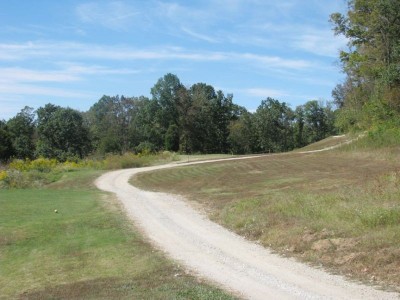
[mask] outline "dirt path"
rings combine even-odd
[[[188,269],[203,277],[215,282],[226,289],[245,299],[400,299],[398,294],[379,291],[367,286],[356,284],[345,280],[341,277],[328,274],[321,270],[312,268],[291,259],[283,258],[258,245],[254,244],[216,224],[194,209],[183,199],[177,196],[161,193],[143,191],[130,185],[128,181],[134,174],[154,170],[207,162],[207,161],[165,165],[145,168],[120,170],[107,173],[96,180],[97,187],[103,190],[115,193],[126,209],[128,214],[157,247],[165,251],[169,256],[185,265]],[[243,157],[235,159],[247,159]]]

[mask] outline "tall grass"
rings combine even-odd
[[[4,169],[0,171],[0,188],[26,188],[33,187],[38,188],[57,181],[67,172],[71,172],[82,169],[108,170],[148,166],[148,165],[166,163],[180,159],[175,153],[165,151],[160,153],[149,153],[139,154],[127,153],[120,155],[110,154],[101,158],[92,158],[79,160],[60,162],[55,159],[49,159],[40,157],[34,160],[24,160],[16,159],[12,161]]]

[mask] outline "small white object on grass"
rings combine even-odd
[[[58,213],[58,210],[56,209],[53,211],[56,213]]]

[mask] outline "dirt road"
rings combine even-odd
[[[97,187],[103,190],[115,193],[126,209],[128,214],[154,244],[158,248],[163,250],[172,258],[178,261],[197,275],[210,280],[239,296],[246,299],[378,299],[400,299],[398,294],[380,291],[370,287],[346,281],[341,277],[329,274],[321,270],[312,268],[291,259],[283,258],[256,244],[252,243],[220,226],[212,222],[205,216],[194,209],[183,199],[177,196],[161,193],[149,192],[138,189],[130,185],[128,181],[133,175],[142,172],[205,162],[194,162],[186,164],[172,164],[145,168],[120,170],[107,173],[96,180]]]

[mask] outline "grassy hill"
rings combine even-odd
[[[400,290],[400,159],[399,142],[390,134],[391,142],[387,143],[371,134],[350,144],[346,144],[348,137],[330,138],[301,150],[316,150],[341,144],[341,147],[328,151],[304,154],[295,152],[236,161],[229,161],[184,167],[141,174],[135,178],[135,184],[145,189],[170,192],[180,194],[201,205],[213,220],[246,237],[274,250],[283,255],[293,256],[299,259],[363,281]]]

